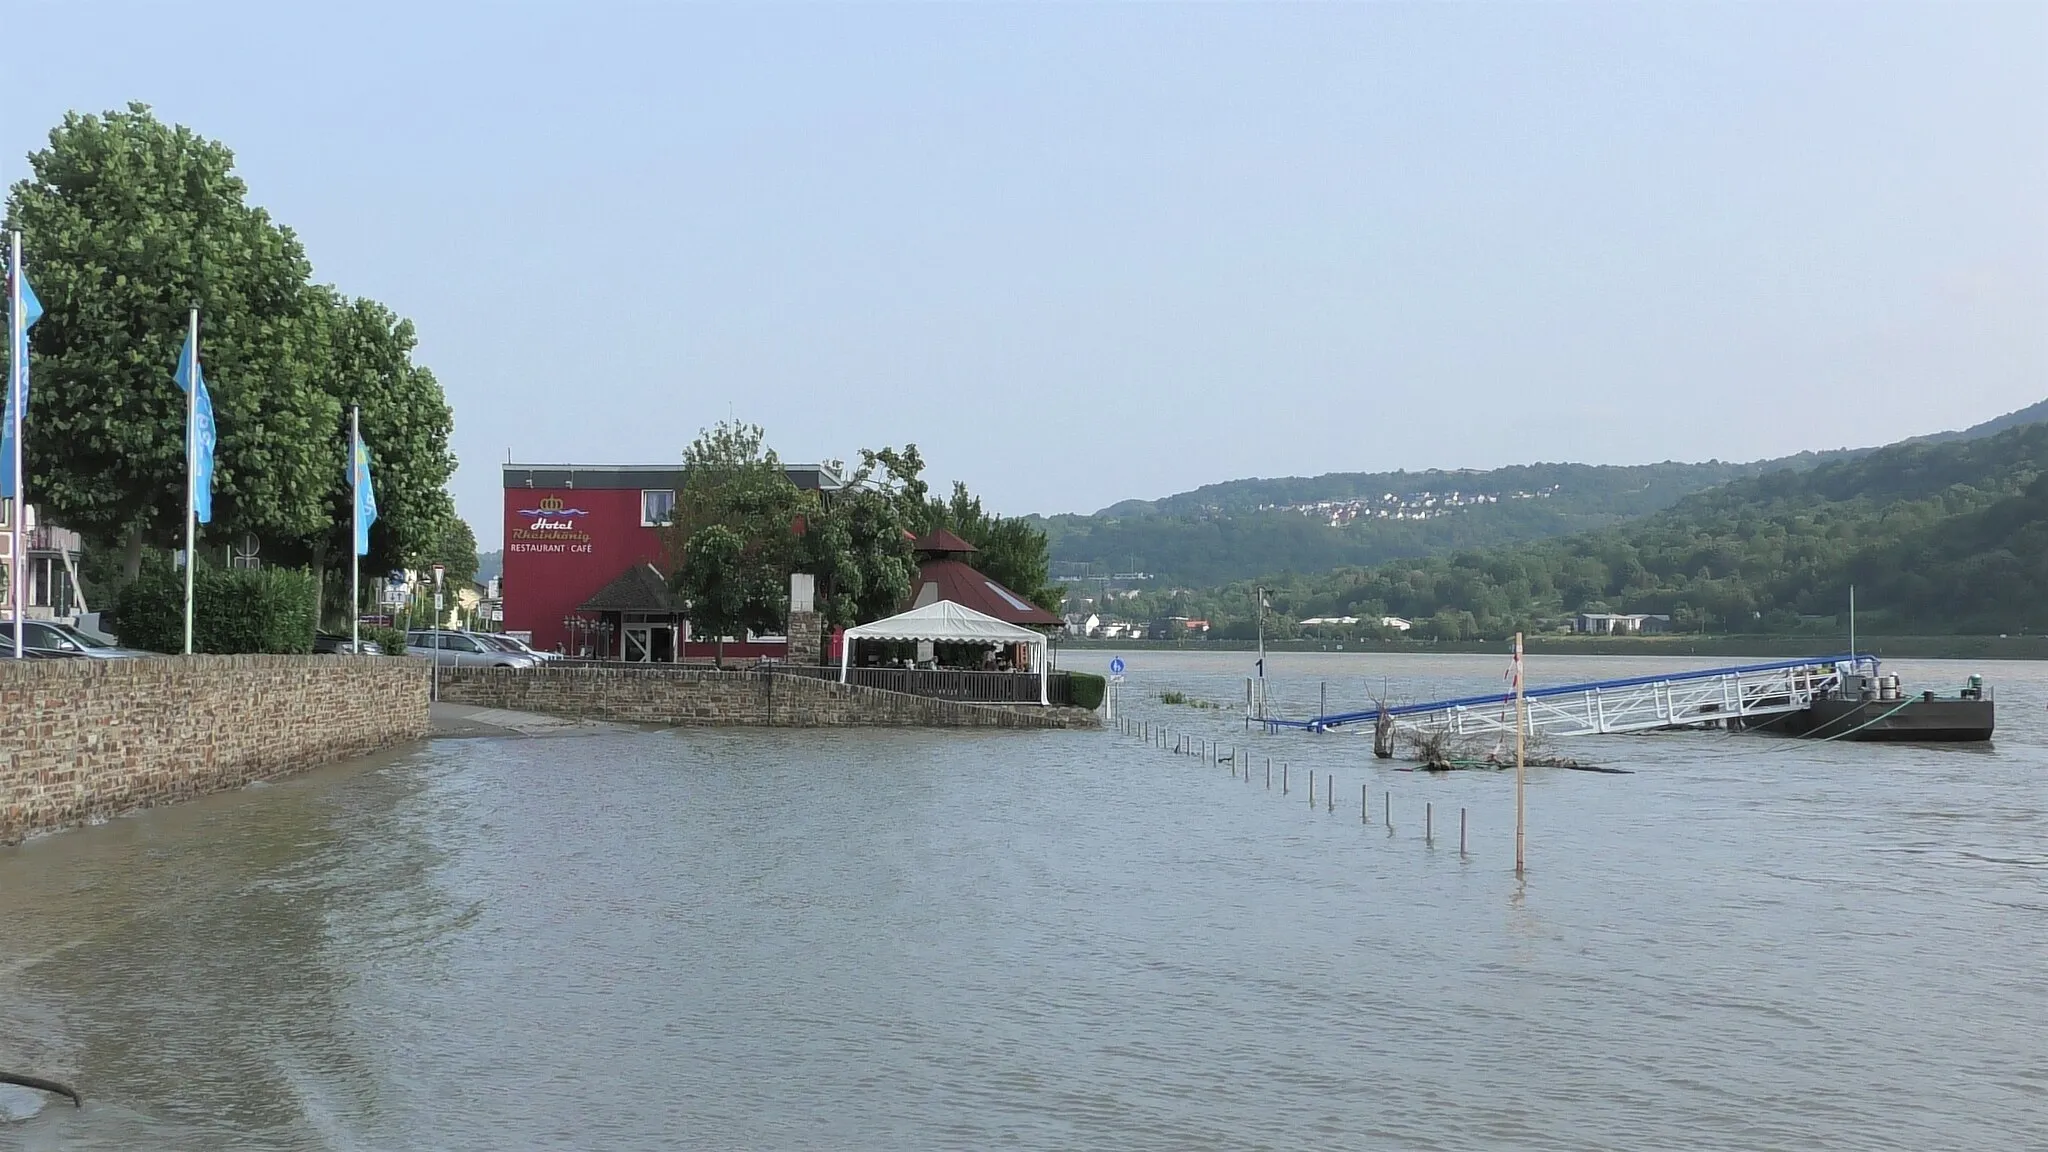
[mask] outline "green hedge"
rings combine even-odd
[[[406,634],[402,630],[382,626],[362,625],[359,631],[363,641],[377,643],[384,655],[404,655]]]
[[[194,575],[194,651],[219,654],[268,653],[310,653],[316,625],[315,584],[309,573],[287,569],[219,569],[201,566]],[[151,565],[120,594],[116,609],[116,633],[124,646],[166,653],[183,651],[184,573],[167,565]]]
[[[1068,673],[1071,704],[1077,707],[1093,710],[1100,707],[1106,694],[1106,679],[1100,675],[1076,671]]]

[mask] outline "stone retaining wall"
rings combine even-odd
[[[123,660],[0,660],[0,844],[17,843],[26,836],[245,784],[423,737],[428,727],[428,667],[423,660],[321,656],[202,656]]]
[[[915,696],[800,675],[690,667],[544,666],[531,669],[479,668],[443,670],[440,697],[449,702],[575,718],[664,725],[815,727],[886,726],[1044,728],[1099,727],[1095,713],[1081,709],[975,704]]]

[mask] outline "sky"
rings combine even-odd
[[[0,177],[12,184],[66,110],[101,111],[135,100],[234,148],[253,200],[300,234],[320,279],[409,316],[455,411],[456,501],[486,549],[499,544],[502,462],[672,462],[701,428],[728,417],[761,424],[785,460],[855,459],[860,448],[917,442],[940,486],[960,479],[1002,513],[1084,511],[1236,477],[1577,460],[1752,459],[1965,426],[2048,397],[2048,3],[905,4],[28,4],[6,0],[0,18],[13,45],[0,112]]]

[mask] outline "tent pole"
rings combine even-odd
[[[854,640],[852,635],[853,629],[843,630],[841,639],[842,655],[839,682],[843,684],[847,682],[851,650]]]

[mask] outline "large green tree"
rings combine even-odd
[[[445,487],[456,465],[448,446],[453,417],[432,371],[411,362],[416,340],[413,325],[374,300],[345,298],[325,287],[314,289],[319,339],[313,382],[337,404],[340,425],[329,436],[334,461],[324,496],[324,516],[318,530],[277,553],[291,563],[306,563],[317,575],[346,577],[352,544],[352,495],[346,463],[347,409],[360,407],[360,429],[370,457],[378,513],[363,566],[369,572],[418,567],[439,560],[449,564],[451,577],[459,565],[444,555],[449,532],[470,532],[455,514]],[[461,571],[475,571],[473,536]]]
[[[989,513],[963,483],[955,481],[949,500],[934,496],[922,475],[925,464],[914,442],[899,450],[890,447],[862,452],[862,477],[881,491],[911,531],[920,535],[941,528],[954,532],[977,549],[969,561],[979,571],[1051,612],[1059,612],[1065,593],[1049,576],[1049,548],[1044,530],[1032,520]]]
[[[310,266],[296,237],[249,203],[226,146],[156,119],[145,105],[100,115],[69,114],[29,159],[33,175],[10,190],[8,221],[24,233],[26,266],[47,311],[34,333],[35,378],[25,440],[29,498],[99,545],[124,544],[132,574],[145,543],[179,543],[185,505],[185,401],[171,378],[191,307],[201,310],[201,351],[218,426],[212,533],[217,540],[251,533],[267,541],[299,541],[326,530],[338,460],[339,402],[316,380],[323,353],[319,297],[308,289]]]

